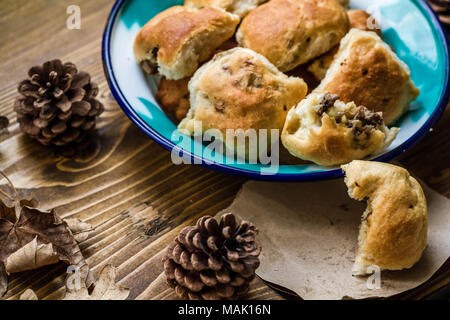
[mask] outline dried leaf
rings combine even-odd
[[[106,265],[101,272],[97,281],[91,294],[89,294],[87,287],[82,283],[80,288],[73,290],[67,289],[65,296],[62,300],[124,300],[128,297],[129,293],[129,289],[123,288],[116,285],[116,268],[110,265]]]
[[[16,219],[16,209],[15,211],[14,205],[11,207],[7,205],[2,201],[0,201],[0,219],[4,219],[10,221],[15,221]]]
[[[93,229],[91,224],[83,222],[79,219],[75,218],[71,218],[69,219],[64,219],[64,220],[68,225],[69,229],[71,230],[73,235],[75,239],[78,243],[85,241],[88,238],[89,234]]]
[[[45,244],[38,244],[37,237],[35,237],[32,241],[13,253],[6,259],[5,266],[6,271],[8,274],[20,272],[39,268],[39,267],[48,265],[56,263],[59,261],[59,257],[51,243]]]
[[[19,300],[38,300],[38,299],[34,291],[30,289],[27,289],[20,295]]]
[[[7,278],[7,274],[4,266],[2,262],[0,262],[0,298],[7,290],[8,283]]]
[[[81,283],[81,288],[70,290],[67,286],[67,281],[66,284],[66,292],[63,300],[125,300],[129,294],[129,289],[123,288],[116,285],[116,268],[110,265],[106,265],[101,272],[98,279],[94,284],[94,287],[90,295],[85,283]],[[33,290],[27,289],[19,297],[20,300],[39,300]]]
[[[80,279],[89,286],[92,282],[89,273],[89,269],[80,250],[77,242],[67,223],[59,218],[53,210],[49,212],[37,209],[37,200],[21,199],[18,193],[8,178],[0,171],[3,176],[8,180],[13,196],[4,191],[4,188],[0,188],[0,230],[0,298],[7,291],[7,275],[18,272],[35,269],[61,261],[80,268]],[[85,237],[85,225],[80,222],[74,223],[80,238]]]

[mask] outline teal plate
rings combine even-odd
[[[186,162],[202,165],[220,171],[265,180],[290,180],[294,181],[305,180],[328,179],[342,176],[343,172],[337,167],[325,167],[311,164],[305,165],[281,165],[276,168],[258,164],[248,164],[231,161],[223,156],[212,153],[201,143],[178,133],[175,125],[161,109],[155,99],[158,78],[144,75],[134,58],[132,46],[134,38],[142,26],[155,15],[169,7],[183,3],[176,0],[118,0],[113,7],[107,22],[103,38],[102,53],[105,72],[113,95],[129,118],[143,131],[162,146],[181,155]],[[404,152],[427,134],[444,110],[449,96],[449,56],[447,36],[437,17],[424,0],[352,0],[351,8],[364,9],[371,13],[379,21],[385,41],[392,46],[400,58],[410,67],[412,79],[421,92],[419,97],[411,106],[411,110],[399,120],[396,126],[400,127],[399,134],[389,148],[382,154],[370,160],[388,161]]]

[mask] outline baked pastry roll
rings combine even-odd
[[[282,134],[282,143],[290,153],[302,159],[311,161],[320,165],[329,166],[347,163],[356,159],[362,159],[372,154],[380,152],[386,148],[393,140],[397,134],[398,128],[389,129],[384,125],[382,114],[372,112],[362,106],[357,107],[353,102],[346,104],[339,100],[338,96],[327,93],[323,94],[313,93],[289,111]]]
[[[194,75],[189,83],[190,101],[190,109],[187,116],[179,125],[180,131],[187,134],[194,134],[195,123],[199,123],[203,132],[210,129],[218,129],[225,138],[227,129],[241,130],[245,131],[251,129],[257,130],[264,129],[277,129],[282,130],[289,109],[305,97],[308,87],[302,79],[294,77],[289,77],[281,72],[264,57],[248,49],[242,48],[235,48],[218,54],[210,61],[201,67]],[[242,157],[247,156],[242,153],[237,154]],[[227,146],[234,150],[234,146]]]
[[[382,270],[399,270],[412,267],[421,257],[427,243],[428,224],[427,205],[425,196],[419,183],[404,169],[394,165],[376,162],[360,161],[354,161],[342,167],[346,174],[345,180],[350,197],[357,200],[367,199],[367,208],[363,215],[359,233],[356,257],[353,269],[353,275],[363,275],[374,271],[366,269],[370,266],[377,266]]]
[[[241,19],[250,12],[261,4],[268,0],[185,0],[184,5],[191,8],[195,8],[212,7],[222,9],[226,11],[238,15]]]
[[[192,75],[197,69],[200,63],[209,59],[217,48],[228,39],[232,37],[239,21],[239,17],[219,9],[212,8],[192,9],[181,6],[175,6],[164,11],[152,18],[140,31],[137,35],[134,42],[134,51],[136,59],[147,73],[152,74],[159,73],[169,79],[177,80]]]
[[[189,98],[188,84],[190,77],[177,80],[170,80],[164,77],[162,77],[155,96],[164,111],[174,116],[176,120],[180,121],[185,118],[190,107]],[[219,48],[215,49],[214,54],[228,50],[237,46],[235,39],[231,38],[224,42]]]
[[[349,10],[347,12],[349,20],[350,29],[355,28],[366,31],[372,31],[377,33],[381,37],[382,35],[381,30],[376,28],[372,28],[372,25],[376,26],[378,24],[370,14],[363,10]],[[308,71],[312,73],[315,76],[317,80],[321,81],[325,76],[327,71],[331,65],[339,49],[339,45],[331,49],[331,50],[314,60],[308,67]]]
[[[349,26],[347,14],[344,8],[334,0],[271,0],[252,11],[243,19],[236,35],[238,42],[241,46],[249,48],[263,55],[283,72],[290,70],[301,64],[305,63],[326,52],[339,43],[340,39],[347,33]]]
[[[353,29],[342,39],[337,55],[321,83],[313,92],[322,93],[327,92],[338,95],[343,102],[354,102],[358,105],[363,105],[373,111],[383,111],[384,122],[388,125],[392,124],[409,109],[409,103],[417,98],[420,92],[415,86],[410,77],[410,71],[408,67],[376,33]]]

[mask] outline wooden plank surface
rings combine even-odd
[[[77,0],[82,12],[81,30],[67,30],[66,25],[66,7],[74,2],[63,0],[1,0],[0,5],[0,114],[8,117],[11,123],[9,136],[0,138],[0,166],[18,187],[34,193],[43,208],[55,208],[61,217],[77,217],[94,225],[96,230],[80,246],[89,263],[97,273],[107,262],[117,266],[119,283],[131,289],[130,299],[175,298],[174,293],[165,286],[160,276],[162,270],[159,261],[162,251],[183,226],[191,224],[202,215],[213,214],[229,205],[245,179],[221,174],[196,166],[176,166],[172,164],[169,153],[138,130],[123,113],[111,95],[103,73],[101,58],[101,37],[107,16],[113,4],[111,0]],[[106,108],[98,123],[98,139],[101,150],[96,156],[71,159],[60,158],[52,149],[43,147],[21,134],[12,108],[18,82],[25,78],[28,68],[53,58],[75,62],[79,68],[88,72],[100,88],[99,96]],[[425,139],[398,159],[407,168],[423,179],[432,187],[446,196],[450,197],[450,125],[450,110],[447,110],[433,130]],[[59,264],[11,276],[7,299],[14,299],[27,288],[33,288],[40,299],[55,299],[61,297],[66,266]],[[449,261],[430,282],[415,290],[402,294],[397,298],[420,298],[450,282]],[[295,298],[289,294],[275,291],[258,279],[252,283],[247,299],[272,299]]]

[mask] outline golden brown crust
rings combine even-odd
[[[146,59],[151,49],[158,46],[158,42],[164,43],[168,40],[166,45],[159,47],[163,47],[161,53],[158,52],[158,55],[161,55],[160,59],[167,58],[171,53],[173,54],[179,45],[179,42],[183,42],[183,38],[177,41],[170,42],[170,38],[165,40],[164,37],[169,31],[164,30],[164,27],[171,21],[180,14],[184,14],[186,12],[183,6],[174,6],[158,14],[146,23],[141,29],[137,35],[134,42],[134,50],[135,56],[138,62],[141,62]],[[184,31],[184,39],[188,37],[189,28],[185,28]],[[181,29],[178,33],[178,37],[181,37]],[[158,39],[158,32],[162,39]],[[163,22],[167,19],[166,23]]]
[[[354,161],[342,168],[346,173],[346,183],[351,197],[358,200],[368,199],[368,207],[364,215],[360,230],[358,247],[354,270],[354,274],[365,274],[368,266],[374,265],[386,270],[399,270],[412,267],[420,258],[426,246],[428,223],[426,198],[420,185],[417,180],[410,176],[407,170],[393,165],[383,163],[362,161]]]
[[[186,115],[189,109],[189,98],[188,83],[191,78],[185,78],[178,80],[169,80],[164,77],[162,77],[155,97],[162,107],[164,111],[168,113],[173,114],[178,121],[181,121]]]
[[[176,120],[180,121],[185,118],[190,107],[188,85],[190,77],[179,79],[181,80],[170,80],[164,77],[162,77],[155,97],[162,107],[164,111],[175,116]],[[226,41],[218,48],[214,52],[215,54],[221,52],[231,49],[237,46],[237,42],[232,38]]]
[[[345,102],[353,101],[359,105],[363,105],[374,111],[381,111],[386,124],[391,124],[407,111],[409,107],[409,103],[417,98],[419,91],[411,80],[409,68],[395,54],[374,32],[370,32],[352,29],[346,37],[342,40],[341,45],[336,57],[321,84],[315,91],[320,92],[329,92],[337,95]]]
[[[279,71],[264,57],[248,49],[240,48],[235,48],[219,54],[197,71],[189,84],[191,108],[186,118],[180,123],[179,128],[190,133],[194,133],[194,121],[201,121],[203,131],[210,129],[218,129],[225,135],[227,129],[241,130],[256,129],[282,129],[288,110],[306,96],[307,86],[302,79],[286,76]]]
[[[213,53],[215,49],[232,36],[239,21],[238,17],[218,9],[213,8],[191,9],[180,6],[176,6],[168,9],[155,16],[143,27],[135,38],[134,47],[135,56],[138,62],[148,61],[152,64],[158,64],[158,71],[170,79],[178,79],[192,75],[199,63],[208,59]]]
[[[329,51],[316,59],[312,62],[308,69],[320,82],[325,76],[327,71],[331,65],[339,49],[339,44]],[[369,28],[368,23],[368,19],[374,18],[364,10],[349,10],[347,12],[349,20],[350,25],[350,29],[355,28],[366,31],[372,31],[377,33],[381,38],[382,34],[380,29],[373,29]],[[373,24],[376,25],[376,21],[372,21]]]
[[[380,152],[386,148],[394,139],[398,129],[394,128],[389,130],[382,122],[379,115],[371,114],[361,107],[357,107],[354,103],[345,104],[339,101],[331,101],[331,106],[325,111],[319,111],[323,108],[321,104],[325,95],[318,95],[313,93],[289,111],[281,137],[284,146],[291,154],[301,159],[308,160],[320,165],[329,166],[344,164],[356,159],[362,159],[372,154]],[[370,117],[377,120],[372,122]]]
[[[268,0],[244,0],[246,1],[240,0],[185,0],[184,5],[191,8],[198,8],[211,7],[218,8],[237,15],[241,18],[243,17],[262,3]]]
[[[370,14],[363,10],[349,10],[347,12],[349,19],[350,25],[350,29],[355,28],[365,31],[372,31],[376,33],[382,38],[382,34],[380,29],[375,28],[371,28],[369,27],[370,23],[368,23],[372,17]],[[378,24],[374,21],[372,21],[374,25]]]
[[[243,20],[237,32],[237,39],[240,45],[251,49],[265,56],[282,71],[288,71],[326,52],[338,43],[348,30],[349,24],[347,15],[343,7],[334,0],[272,0],[260,6],[248,14]]]

